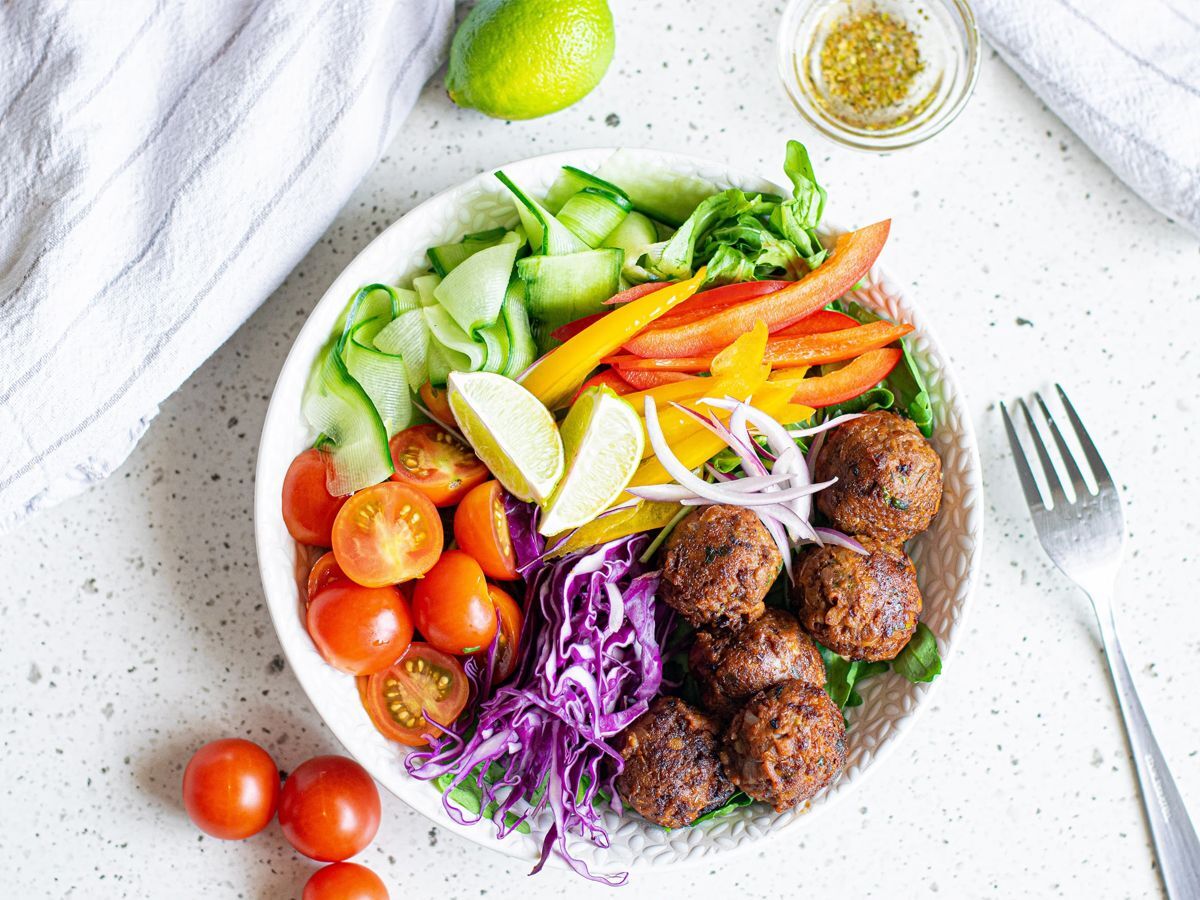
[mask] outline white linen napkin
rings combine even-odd
[[[453,0],[272,0],[181,2],[75,0],[0,4],[0,283],[0,531],[34,510],[79,492],[123,462],[166,397],[254,311],[316,241],[384,148],[445,54],[453,26]]]
[[[1200,233],[1200,4],[1194,0],[973,0],[982,32],[990,44],[1068,126],[1136,192],[1159,211]]]

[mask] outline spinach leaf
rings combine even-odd
[[[824,408],[824,420],[827,421],[844,414],[859,413],[892,408],[895,403],[894,395],[889,389],[883,386],[878,386],[867,391],[862,394],[843,403]]]
[[[851,661],[835,653],[821,645],[816,644],[826,665],[826,690],[839,709],[851,708],[862,704],[862,698],[855,686],[866,680],[888,671],[890,667],[888,662],[875,662]]]
[[[723,806],[703,814],[693,821],[689,827],[729,815],[741,808],[751,805],[755,801],[738,789]]]
[[[918,623],[916,631],[908,643],[892,663],[893,670],[913,683],[929,682],[935,679],[941,672],[941,660],[936,639],[931,630],[923,623]]]

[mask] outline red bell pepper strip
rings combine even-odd
[[[652,389],[669,383],[690,380],[693,376],[681,372],[665,371],[652,371],[629,370],[620,372],[620,377],[636,390],[640,391]]]
[[[715,313],[751,299],[771,293],[793,284],[787,281],[767,280],[765,281],[747,282],[728,285],[695,295],[667,313],[649,327],[645,333],[703,319]]]
[[[826,407],[852,399],[873,387],[886,378],[899,362],[903,352],[896,348],[884,348],[866,352],[842,368],[826,375],[810,378],[803,378],[788,382],[795,387],[791,402],[817,408]],[[786,383],[783,378],[777,383]]]
[[[846,314],[826,309],[821,309],[792,324],[773,333],[771,338],[782,337],[791,337],[837,331],[858,327],[861,323]]]
[[[624,379],[614,369],[605,369],[588,378],[580,387],[572,399],[572,403],[587,389],[596,386],[606,386],[619,395],[623,395],[633,392],[637,386]]]
[[[646,295],[675,282],[647,282],[642,284],[632,286],[603,301],[603,305],[621,305]]]
[[[911,332],[913,326],[905,324],[897,325],[881,320],[868,324],[831,332],[802,335],[795,337],[773,337],[767,342],[763,360],[777,368],[834,363],[852,359],[867,351],[884,347]],[[603,361],[617,367],[623,378],[631,371],[650,371],[699,372],[709,370],[713,356],[650,359],[629,355],[607,357]]]
[[[770,330],[777,331],[822,308],[848,291],[864,276],[876,260],[886,241],[890,227],[890,219],[840,236],[829,259],[802,279],[779,291],[746,301],[699,320],[637,334],[623,346],[639,356],[658,358],[696,356],[716,351],[747,331],[760,319]]]
[[[607,311],[592,314],[564,324],[553,330],[550,335],[553,340],[564,342],[582,331],[587,327],[607,315]]]

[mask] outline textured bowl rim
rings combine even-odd
[[[281,387],[299,370],[306,373],[316,355],[304,349],[324,342],[332,322],[360,281],[382,280],[377,277],[347,278],[360,264],[393,241],[390,235],[437,208],[454,206],[474,187],[489,184],[495,169],[515,170],[568,164],[593,166],[618,147],[591,147],[544,154],[491,167],[424,200],[385,228],[343,267],[308,316],[289,349],[272,392],[259,441],[254,500],[255,544],[265,598],[283,653],[315,711],[337,739],[385,788],[433,823],[487,849],[515,859],[533,861],[524,844],[497,840],[489,827],[458,825],[442,812],[439,798],[430,790],[431,804],[401,791],[357,754],[351,733],[332,724],[323,711],[322,692],[315,683],[318,674],[310,664],[312,647],[295,643],[289,633],[295,626],[297,598],[279,596],[264,564],[265,551],[280,520],[278,496],[282,475],[279,458],[262,453],[280,422],[299,418],[299,406],[282,399]],[[935,333],[921,310],[919,330],[946,364],[937,370],[960,413],[960,436],[969,459],[965,470],[975,501],[968,515],[966,534],[971,541],[962,594],[956,608],[955,642],[938,636],[945,672],[954,656],[975,588],[983,547],[983,494],[980,459],[967,399],[959,387]],[[929,699],[944,677],[918,687],[919,693],[911,711],[896,718],[891,732],[848,786],[857,789],[890,755],[930,705]],[[726,860],[741,851],[763,846],[760,838],[744,837],[731,846],[710,842],[693,844],[686,858],[669,860],[672,866],[695,865],[719,852]],[[674,169],[722,167],[720,163],[701,157],[646,148],[623,148]],[[769,832],[771,840],[815,817],[851,791],[844,791]],[[787,195],[785,190],[770,180],[729,168],[728,173],[740,184],[759,182]],[[619,864],[630,871],[645,870],[656,864],[640,854]],[[894,267],[873,267],[872,279],[894,282]],[[565,868],[557,854],[551,854],[550,864]],[[826,225],[834,233],[846,229]],[[331,321],[326,325],[318,324],[323,317]],[[289,577],[295,586],[295,571]]]

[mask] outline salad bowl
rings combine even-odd
[[[268,607],[286,657],[316,710],[346,749],[387,789],[442,827],[482,845],[533,863],[539,856],[542,835],[513,833],[499,842],[489,822],[462,826],[446,816],[438,790],[407,775],[403,762],[406,749],[385,739],[373,726],[361,704],[354,680],[323,662],[304,626],[304,584],[309,555],[288,534],[280,509],[281,484],[290,461],[316,437],[299,412],[307,376],[349,298],[362,285],[374,282],[401,284],[426,268],[425,248],[460,239],[461,235],[517,221],[510,194],[489,170],[418,205],[375,238],[333,282],[308,319],[288,354],[270,401],[259,448],[255,501],[255,533],[261,576]],[[983,499],[978,454],[967,406],[920,305],[902,292],[883,266],[876,265],[856,299],[879,313],[916,326],[908,341],[915,362],[926,378],[935,416],[932,442],[944,465],[944,499],[934,525],[910,545],[925,603],[922,619],[938,638],[947,677],[956,677],[952,659],[981,557]],[[759,803],[691,828],[665,830],[629,812],[622,816],[609,809],[603,814],[611,845],[602,849],[575,838],[570,850],[596,872],[628,871],[697,861],[718,852],[749,848],[765,838],[804,827],[819,812],[849,796],[912,728],[937,682],[917,684],[890,673],[862,685],[863,704],[849,712],[846,765],[838,781],[811,802],[780,814]],[[753,191],[787,194],[780,186],[711,161],[659,151],[628,151],[646,169],[707,180],[718,190],[733,186]],[[544,193],[565,164],[593,171],[613,150],[591,149],[550,154],[504,165],[504,171],[535,193]]]

